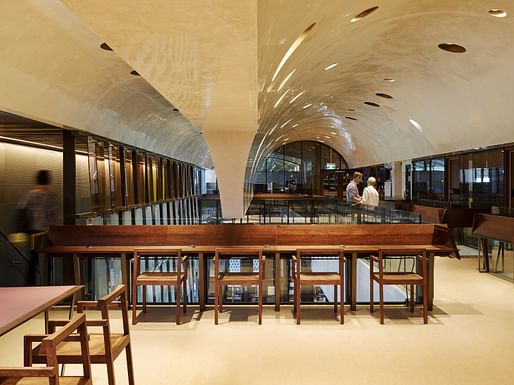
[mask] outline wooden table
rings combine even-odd
[[[0,336],[4,334],[27,321],[43,311],[47,310],[52,306],[57,304],[64,299],[70,296],[74,296],[83,286],[79,285],[73,285],[69,286],[42,286],[20,287],[0,287]]]

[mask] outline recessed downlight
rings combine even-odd
[[[107,43],[103,42],[100,46],[100,48],[108,51],[113,51],[113,50]]]
[[[462,53],[466,52],[465,46],[464,48],[463,46],[453,43],[440,43],[438,46],[439,48],[448,52],[455,53]]]
[[[137,71],[133,70],[129,73],[132,75],[136,76],[140,76],[140,75]]]
[[[369,8],[361,12],[357,15],[353,17],[350,21],[351,23],[356,22],[371,14],[373,12],[379,8],[378,6],[374,6],[374,7]]]
[[[310,103],[305,105],[301,108],[303,109],[306,109],[312,106],[312,103]]]
[[[502,18],[507,16],[507,12],[503,10],[499,9],[491,9],[487,12],[492,16]]]
[[[359,119],[353,117],[347,116],[344,117],[347,119],[356,121],[357,120]]]
[[[395,80],[391,78],[384,78],[384,81],[391,82],[395,82]]]
[[[385,93],[376,93],[376,97],[377,96],[388,99],[392,99],[394,98],[390,95]]]
[[[380,105],[374,102],[366,101],[365,100],[364,104],[376,107],[380,107]]]
[[[326,71],[331,69],[337,66],[338,64],[339,63],[334,63],[330,65],[329,65],[326,67],[325,68]]]

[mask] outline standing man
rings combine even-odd
[[[353,174],[353,178],[351,182],[347,185],[346,192],[346,199],[348,204],[360,204],[362,200],[360,196],[358,188],[358,184],[362,182],[362,173],[355,171]]]

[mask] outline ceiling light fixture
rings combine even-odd
[[[312,103],[310,103],[302,107],[302,109],[306,109],[312,106]]]
[[[395,80],[391,78],[384,78],[384,81],[391,82],[395,82]]]
[[[357,15],[353,17],[350,21],[351,23],[356,22],[362,19],[370,14],[379,8],[378,6],[374,6],[361,12]]]
[[[462,53],[466,52],[466,51],[465,47],[462,46],[457,44],[451,43],[440,43],[438,46],[439,48],[448,52],[455,53]]]
[[[290,119],[288,120],[279,127],[281,128],[285,127],[288,123],[292,121],[292,119]]]
[[[500,9],[491,9],[487,12],[492,16],[502,18],[507,16],[507,12]]]
[[[140,75],[137,71],[133,70],[129,73],[132,75],[136,76],[140,76]]]
[[[337,66],[338,64],[339,63],[334,63],[326,67],[325,68],[326,71],[331,69]]]
[[[353,118],[355,117],[345,116],[346,119],[354,120],[355,121],[359,119]]]
[[[364,104],[376,107],[380,107],[380,105],[374,102],[366,101],[365,100]]]
[[[289,58],[294,52],[302,43],[305,39],[310,31],[313,29],[316,24],[317,23],[312,23],[311,25],[307,27],[293,43],[289,48],[279,64],[273,76],[272,77],[272,82],[274,81],[283,66]]]
[[[297,123],[293,125],[292,128],[294,128],[300,125]]]
[[[388,99],[393,99],[393,97],[391,95],[383,93],[376,93],[377,96]]]

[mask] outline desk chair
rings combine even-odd
[[[164,249],[160,250],[138,249],[134,251],[133,285],[132,288],[132,325],[137,323],[136,311],[137,303],[137,287],[142,285],[143,312],[146,312],[146,287],[155,285],[174,286],[176,291],[176,325],[180,324],[180,310],[181,284],[183,288],[182,292],[183,298],[183,312],[186,313],[187,307],[187,277],[188,271],[187,256],[182,256],[180,249]],[[141,271],[141,257],[146,256],[157,256],[161,259],[176,259],[176,271],[162,271],[162,263],[157,265],[153,271]]]
[[[262,253],[262,248],[240,247],[233,247],[231,248],[217,248],[215,251],[214,261],[215,273],[215,302],[214,306],[215,312],[215,324],[218,325],[218,312],[222,312],[223,287],[227,285],[258,286],[258,325],[262,324],[263,283],[265,266],[265,257]],[[220,271],[220,260],[225,258],[245,258],[258,259],[258,272],[238,272]]]
[[[100,312],[101,319],[87,320],[85,325],[95,327],[102,327],[102,332],[89,333],[89,350],[91,364],[106,364],[109,385],[115,385],[114,368],[114,360],[125,350],[129,385],[134,385],[134,374],[130,339],[126,291],[125,285],[120,285],[115,290],[96,301],[78,301],[77,306],[77,312],[82,313],[86,310],[95,310]],[[24,342],[24,356],[25,366],[30,366],[34,363],[45,363],[45,357],[41,343],[36,343],[42,340],[44,336],[27,335]],[[57,351],[57,362],[64,364],[75,364],[83,362],[81,353],[74,344],[65,341]],[[110,309],[121,309],[123,328],[122,333],[111,333],[109,314]],[[52,333],[56,327],[65,325],[67,321],[49,321],[49,327]],[[120,301],[115,301],[118,297]]]
[[[384,294],[383,296],[384,285],[403,285],[410,286],[410,297],[409,301],[410,307],[410,311],[414,312],[414,286],[421,285],[423,292],[423,318],[425,325],[428,321],[428,281],[427,254],[425,250],[378,250],[378,256],[370,255],[370,312],[374,312],[374,282],[378,282],[379,288],[380,316],[380,323],[384,325]],[[416,260],[416,271],[385,271],[384,264],[386,259],[394,256],[415,256]],[[378,271],[374,268],[378,264]]]
[[[40,344],[40,351],[47,366],[45,367],[36,367],[26,366],[22,368],[0,368],[0,384],[12,385],[16,384],[31,385],[46,385],[50,384],[75,385],[88,385],[92,384],[87,331],[85,316],[81,313],[65,324],[63,328],[52,334],[43,338]],[[80,362],[83,367],[83,376],[59,376],[57,353],[63,343],[72,344],[76,345],[80,352]],[[78,339],[70,340],[73,332],[78,331]]]
[[[301,316],[300,306],[301,302],[301,289],[302,285],[334,285],[334,313],[337,313],[337,286],[340,285],[340,323],[344,325],[344,261],[345,263],[344,250],[342,247],[335,247],[330,249],[326,248],[319,249],[311,248],[305,248],[297,249],[296,253],[293,257],[292,270],[292,278],[294,282],[294,306],[293,310],[296,317],[297,324],[300,324]],[[324,272],[302,271],[301,264],[302,259],[316,257],[318,256],[332,256],[337,258],[339,263],[337,271]]]

